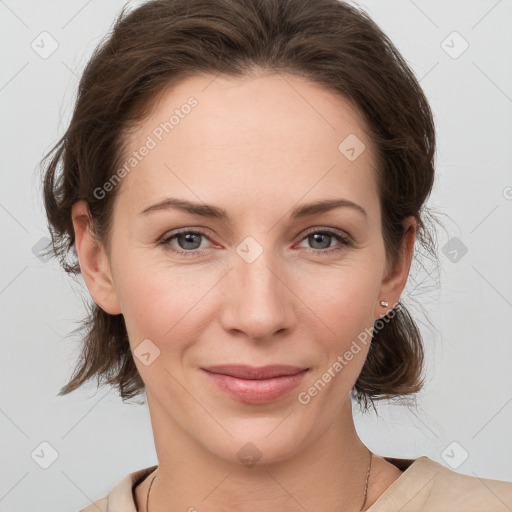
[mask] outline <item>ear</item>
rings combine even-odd
[[[92,235],[90,224],[90,215],[88,205],[82,200],[75,203],[72,207],[72,219],[75,236],[75,241],[74,246],[80,265],[82,275],[94,302],[106,312],[113,315],[122,313],[115,289],[108,259],[104,246]]]
[[[414,252],[414,246],[417,234],[417,223],[415,217],[411,216],[403,220],[404,234],[396,263],[393,269],[388,269],[382,282],[375,310],[375,319],[385,316],[396,304],[399,300],[407,281],[408,276]],[[389,303],[389,307],[384,307],[380,305],[381,299]]]

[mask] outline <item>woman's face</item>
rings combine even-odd
[[[284,73],[250,78],[199,76],[186,80],[166,93],[158,107],[126,140],[127,171],[116,192],[110,257],[102,285],[97,273],[85,271],[83,275],[94,298],[108,313],[124,315],[135,362],[145,385],[155,430],[184,436],[212,454],[234,462],[252,450],[267,460],[282,460],[325,434],[334,422],[351,414],[349,393],[362,369],[369,347],[369,331],[400,297],[407,275],[410,259],[396,272],[387,274],[373,149],[358,115],[345,100],[299,77]],[[289,365],[307,370],[297,378],[275,378],[276,393],[243,392],[248,387],[271,387],[271,383],[246,383],[232,377],[214,377],[203,369],[217,365]],[[340,200],[357,204],[327,209],[304,207],[315,203]],[[197,204],[195,212],[171,206],[171,200]],[[389,309],[378,305],[381,299],[389,301]],[[295,388],[279,387],[285,381]],[[222,391],[222,383],[232,391]]]

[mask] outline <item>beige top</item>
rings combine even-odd
[[[416,459],[399,459],[383,457],[404,472],[386,490],[366,512],[512,512],[512,482],[482,478],[460,474],[422,455]],[[119,481],[111,490],[107,496],[92,503],[80,512],[137,512],[134,496],[134,488],[158,467],[155,465],[129,474]]]

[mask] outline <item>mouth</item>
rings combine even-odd
[[[204,370],[214,374],[220,374],[238,378],[238,379],[257,380],[269,379],[278,377],[295,375],[309,369],[309,368],[287,365],[271,365],[260,367],[254,367],[247,365],[218,365],[204,368]]]
[[[248,404],[258,405],[271,403],[285,397],[301,383],[309,368],[286,365],[275,365],[260,367],[253,367],[245,365],[220,365],[201,369],[207,377],[217,388],[233,400]]]

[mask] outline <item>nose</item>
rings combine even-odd
[[[235,258],[234,268],[229,273],[223,281],[225,300],[221,314],[221,321],[223,328],[227,331],[242,333],[247,337],[253,340],[263,341],[270,338],[274,335],[291,329],[294,323],[295,313],[294,296],[288,285],[288,280],[283,269],[272,256],[270,251],[264,251],[254,261],[249,262],[240,257]]]

